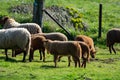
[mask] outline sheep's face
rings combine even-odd
[[[92,52],[91,50],[90,54],[92,58],[96,58],[95,57],[96,52]]]

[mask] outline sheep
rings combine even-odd
[[[64,41],[68,41],[68,39],[63,33],[57,32],[53,32],[49,33],[38,33],[33,35],[43,36],[47,39],[54,40]]]
[[[42,33],[42,31],[39,25],[35,23],[19,23],[17,22],[12,18],[5,16],[7,17],[5,17],[0,20],[0,24],[2,24],[4,29],[11,28],[26,28],[31,34]]]
[[[86,67],[86,62],[88,61],[89,63],[90,59],[90,51],[89,47],[85,42],[79,41],[79,45],[81,46],[82,52],[82,61],[83,59],[82,68],[84,66],[85,69]]]
[[[94,45],[93,39],[90,37],[83,35],[78,35],[75,37],[75,41],[82,41],[88,44],[88,45],[90,49],[90,54],[92,58],[95,58],[96,51]]]
[[[53,32],[49,33],[42,33],[32,34],[35,36],[43,36],[47,39],[53,40],[54,42],[54,40],[63,41],[68,41],[68,39],[63,33],[57,32]],[[42,55],[40,50],[40,60],[42,60]],[[44,55],[43,54],[43,56],[44,56]]]
[[[45,37],[42,36],[35,36],[35,35],[31,35],[31,48],[30,49],[29,61],[31,62],[33,58],[33,55],[35,50],[39,50],[39,52],[42,50],[43,53],[43,63],[45,61],[45,48],[44,48],[43,41],[45,41],[46,40]],[[15,56],[23,52],[24,53],[24,50],[18,49],[15,50]],[[42,58],[40,58],[41,60]],[[40,57],[41,57],[41,56]]]
[[[27,29],[23,28],[11,28],[9,29],[1,29],[0,32],[0,49],[5,49],[6,60],[8,60],[7,50],[10,49],[12,49],[14,51],[16,49],[24,49],[25,51],[23,58],[22,62],[23,61],[25,61],[25,58],[28,53],[29,53],[31,42],[30,44],[31,40],[31,36]]]
[[[77,67],[77,62],[79,67],[80,67],[80,59],[78,58],[81,58],[81,47],[77,41],[56,41],[46,40],[48,41],[44,41],[44,45],[45,47],[48,51],[49,52],[54,56],[54,58],[55,68],[57,65],[57,60],[59,56],[72,56],[75,63],[75,67]],[[68,66],[70,66],[70,60],[68,60]]]
[[[81,45],[82,53],[82,59],[83,61],[81,67],[87,68],[86,67],[86,62],[88,61],[89,63],[90,59],[90,51],[89,47],[85,42],[79,41],[78,40],[80,47]],[[70,55],[69,57],[68,55],[68,60],[72,61],[71,60]],[[60,56],[58,60],[60,61],[60,58],[63,56]]]
[[[118,28],[112,28],[114,29],[110,29],[107,33],[106,37],[106,41],[107,47],[109,47],[110,54],[112,54],[112,50],[111,52],[112,49],[116,55],[116,52],[113,46],[115,43],[120,43],[120,37],[119,39],[120,35],[120,29]]]

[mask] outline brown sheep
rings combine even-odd
[[[93,39],[87,36],[83,35],[78,35],[75,37],[75,41],[82,41],[86,43],[86,45],[87,43],[90,49],[90,54],[92,58],[95,58],[96,51],[95,51]]]
[[[84,42],[79,41],[80,47],[81,45],[82,53],[82,61],[83,59],[82,67],[86,68],[86,62],[88,61],[89,63],[90,57],[90,50],[88,45]]]
[[[90,51],[89,47],[85,42],[79,41],[78,40],[80,47],[81,45],[82,53],[82,61],[83,59],[82,66],[80,66],[86,68],[86,62],[88,61],[89,63],[90,59]],[[68,55],[68,60],[72,61],[71,60],[70,55],[69,57]],[[60,56],[58,60],[60,61],[60,58],[63,56]]]
[[[111,48],[113,50],[116,55],[116,52],[113,46],[115,43],[120,43],[120,37],[119,39],[120,35],[120,29],[116,28],[112,28],[114,29],[110,29],[107,33],[107,38],[106,43],[109,48],[110,53],[112,53]]]
[[[39,52],[41,52],[42,50],[43,54],[43,61],[45,61],[45,49],[43,44],[44,43],[42,42],[47,40],[42,36],[36,36],[32,35],[31,38],[31,46],[30,50],[29,61],[31,62],[33,59],[33,55],[35,50],[39,50]],[[22,52],[24,52],[24,50],[17,49],[16,51],[15,49],[15,55],[20,54]],[[41,60],[42,60],[41,55],[40,53],[40,59]]]
[[[33,34],[34,36],[44,36],[46,39],[49,39],[54,41],[54,40],[58,40],[58,41],[68,41],[68,38],[63,33],[60,33],[60,32],[51,32],[51,33],[37,33],[37,34]],[[41,54],[42,55],[40,51],[40,58],[42,58]],[[41,59],[40,60],[41,60]]]
[[[78,58],[81,58],[81,47],[77,41],[54,41],[48,40],[44,42],[44,44],[45,48],[49,51],[47,52],[50,52],[54,57],[55,68],[57,65],[57,60],[59,56],[72,56],[75,63],[75,67],[77,67],[77,62],[79,67],[80,67],[80,59]],[[70,66],[70,60],[68,60],[68,64],[69,62],[68,66]]]

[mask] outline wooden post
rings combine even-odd
[[[102,4],[99,4],[99,27],[98,38],[102,37],[101,36],[102,23]]]
[[[34,22],[40,25],[41,28],[42,26],[42,21],[43,13],[44,1],[46,0],[36,0],[34,1],[33,14],[33,22]]]

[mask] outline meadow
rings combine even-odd
[[[79,11],[83,14],[83,21],[87,23],[89,25],[89,29],[86,32],[82,31],[81,32],[73,30],[70,30],[72,34],[83,34],[92,37],[95,43],[95,47],[97,51],[95,59],[90,59],[92,60],[88,63],[86,68],[76,68],[75,69],[74,64],[73,60],[70,67],[66,66],[68,65],[67,57],[63,57],[60,63],[59,61],[58,64],[57,68],[54,68],[53,56],[49,54],[46,54],[46,62],[43,62],[39,60],[39,52],[37,51],[35,52],[35,56],[33,62],[29,62],[28,60],[28,56],[26,57],[27,61],[25,62],[21,62],[23,54],[21,54],[16,57],[11,57],[11,51],[10,49],[8,53],[9,57],[9,61],[5,61],[5,57],[4,50],[0,49],[0,80],[22,80],[71,80],[119,80],[120,78],[120,51],[119,44],[115,44],[115,48],[117,52],[116,56],[114,53],[110,54],[108,50],[108,47],[106,47],[106,34],[108,30],[112,28],[117,27],[119,28],[120,24],[120,7],[119,9],[120,1],[118,0],[45,0],[45,7],[48,7],[54,5],[62,6],[69,7],[67,6],[74,8]],[[0,0],[0,6],[1,4],[0,11],[0,16],[9,15],[7,16],[13,17],[19,22],[32,22],[32,14],[30,13],[25,14],[21,13],[13,13],[9,12],[10,7],[12,7],[23,4],[28,4],[33,5],[34,0]],[[99,4],[102,3],[103,5],[102,25],[102,37],[98,39],[98,22],[99,8]],[[55,27],[59,28],[59,26],[53,22],[52,21],[48,22],[46,21],[47,22],[43,22],[43,26]],[[51,22],[52,22],[53,25],[51,25]]]

